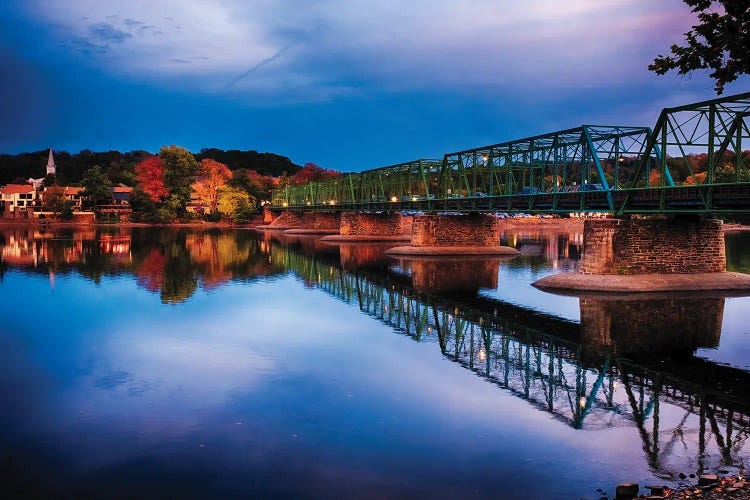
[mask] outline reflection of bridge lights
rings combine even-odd
[[[614,381],[613,384],[613,390],[617,390],[619,385],[618,382],[619,381]]]
[[[397,202],[398,200],[399,199],[395,196],[392,196],[391,198],[391,202]]]
[[[430,334],[432,333],[432,327],[428,327],[427,329],[427,333]]]
[[[483,362],[486,360],[486,353],[483,347],[478,352],[478,359]]]
[[[586,406],[586,399],[585,397],[581,397],[579,403],[582,409],[583,408]]]

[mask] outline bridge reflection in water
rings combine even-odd
[[[466,292],[474,268],[499,266],[499,260],[489,260],[478,266],[477,262],[448,260],[443,267],[438,260],[400,262],[394,269],[401,272],[383,272],[389,261],[376,255],[383,249],[343,247],[340,258],[351,265],[341,268],[328,252],[304,253],[305,245],[291,243],[290,247],[273,244],[266,247],[272,260],[297,274],[307,285],[321,289],[418,342],[435,343],[442,355],[576,429],[592,430],[634,426],[638,432],[648,464],[659,475],[673,480],[680,470],[705,470],[738,464],[749,457],[745,445],[750,429],[750,399],[745,388],[750,387],[750,373],[693,357],[694,349],[719,345],[724,299],[653,297],[643,300],[580,299],[581,324],[576,323]],[[474,282],[474,289],[497,286],[496,278],[492,284],[483,279]],[[363,269],[353,270],[354,255],[365,256]],[[447,285],[453,280],[459,285],[451,290]],[[430,283],[437,284],[437,290],[429,288]]]
[[[554,236],[556,243],[540,244],[531,236],[523,240],[526,255],[504,263],[498,260],[397,261],[382,255],[388,245],[329,245],[315,238],[268,232],[258,236],[249,232],[135,230],[49,233],[14,230],[0,231],[0,277],[11,267],[38,274],[76,272],[98,283],[102,275],[132,274],[139,285],[160,294],[163,302],[186,301],[198,287],[209,289],[231,281],[293,273],[309,287],[318,288],[416,341],[434,344],[437,352],[562,423],[584,431],[637,429],[648,464],[657,474],[672,480],[677,472],[710,470],[750,460],[750,449],[745,445],[750,427],[750,373],[695,357],[694,349],[718,345],[724,307],[724,297],[650,297],[634,300],[586,297],[579,300],[581,323],[556,317],[475,293],[481,287],[499,288],[497,266],[535,266],[538,258],[554,265],[569,266],[578,247],[575,236]],[[606,439],[610,434],[591,434]]]

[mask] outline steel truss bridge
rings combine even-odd
[[[272,208],[322,211],[398,211],[411,210],[431,212],[457,211],[547,213],[604,212],[620,215],[635,213],[750,213],[750,153],[742,148],[750,149],[750,92],[677,107],[663,109],[654,127],[595,126],[589,125],[447,154],[441,159],[421,159],[386,167],[345,174],[340,178],[278,189],[273,192]]]
[[[615,427],[636,427],[649,465],[658,473],[673,477],[680,470],[670,467],[670,457],[676,447],[683,455],[689,447],[699,471],[735,463],[750,434],[750,402],[745,395],[750,373],[695,358],[683,359],[671,364],[639,362],[607,352],[592,352],[574,338],[579,332],[577,325],[566,320],[545,317],[545,324],[563,336],[551,335],[537,328],[539,313],[490,299],[471,298],[471,303],[444,295],[433,295],[415,290],[407,277],[384,272],[343,272],[330,256],[309,256],[299,251],[273,244],[266,248],[271,262],[301,278],[307,286],[315,287],[342,301],[352,305],[399,333],[419,342],[434,342],[443,356],[573,428],[591,430]],[[706,380],[713,380],[717,385],[706,386]]]

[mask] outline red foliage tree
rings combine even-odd
[[[135,175],[139,188],[148,195],[149,199],[153,202],[159,202],[168,196],[169,193],[165,186],[163,178],[164,174],[164,167],[161,158],[157,156],[151,156],[138,163],[135,168]]]
[[[315,181],[319,181],[337,178],[341,176],[341,173],[330,169],[325,169],[313,163],[306,163],[302,169],[295,173],[292,179],[292,183],[296,185],[300,185]]]

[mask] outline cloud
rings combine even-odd
[[[209,93],[222,92],[265,99],[270,95],[317,99],[321,96],[355,92],[365,96],[370,88],[388,91],[481,89],[498,93],[513,87],[557,89],[618,85],[623,79],[645,78],[647,62],[689,28],[692,16],[681,0],[569,0],[563,3],[556,0],[505,0],[500,7],[496,0],[457,2],[450,0],[414,0],[410,1],[328,0],[303,4],[290,0],[206,0],[187,3],[180,0],[119,0],[99,1],[31,0],[28,15],[56,27],[54,42],[87,39],[93,44],[108,45],[107,53],[97,53],[89,62],[110,71],[159,83],[176,83]]]
[[[130,34],[115,28],[112,24],[104,23],[97,23],[89,26],[89,31],[94,38],[104,43],[121,43],[134,36]]]
[[[228,82],[224,89],[224,90],[228,90],[238,82],[243,79],[249,76],[253,73],[258,71],[264,66],[274,61],[280,57],[292,47],[295,44],[292,42],[283,47],[277,52],[271,56],[259,62],[253,66],[245,72]]]

